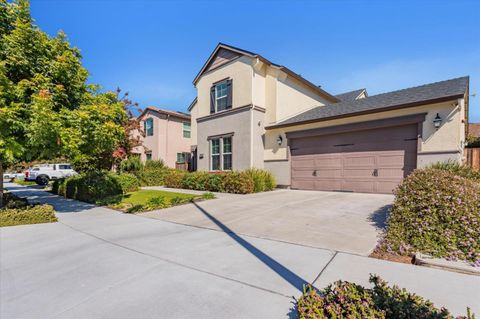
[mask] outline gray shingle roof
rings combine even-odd
[[[343,100],[342,102],[320,106],[302,113],[270,127],[286,126],[304,122],[310,122],[332,118],[351,116],[358,114],[370,113],[391,108],[397,108],[418,105],[423,102],[438,101],[462,97],[465,93],[467,89],[469,81],[469,77],[467,76],[424,85],[400,90],[371,96],[366,98],[354,100]]]
[[[359,90],[350,91],[335,95],[335,97],[336,97],[342,101],[352,101],[356,99],[362,92],[366,90],[367,89],[357,89]]]

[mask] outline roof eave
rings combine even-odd
[[[281,124],[281,123],[263,127],[266,129],[266,130],[300,125],[326,121],[363,115],[384,112],[399,109],[413,107],[427,104],[431,104],[444,102],[453,100],[464,97],[464,93],[438,98],[397,105],[358,112],[352,113],[342,114],[340,115],[307,120],[290,123]]]

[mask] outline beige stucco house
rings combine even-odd
[[[279,184],[298,189],[350,191],[358,192],[389,193],[411,170],[439,161],[453,160],[458,162],[463,161],[466,126],[468,122],[468,76],[377,95],[369,96],[366,89],[362,89],[337,95],[331,94],[287,68],[270,61],[258,54],[219,43],[193,81],[197,91],[197,97],[189,107],[192,121],[192,153],[196,169],[206,171],[229,170],[241,170],[254,167],[267,169],[275,175]]]
[[[138,119],[143,130],[142,134],[138,134],[140,137],[142,145],[134,149],[133,152],[140,155],[143,161],[150,160],[163,160],[167,166],[175,168],[177,164],[183,164],[188,162],[190,156],[191,134],[190,115],[149,106],[140,115]]]

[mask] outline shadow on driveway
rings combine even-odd
[[[299,292],[303,292],[303,287],[308,284],[308,282],[272,258],[260,250],[238,235],[229,228],[207,212],[207,211],[198,205],[197,203],[193,202],[197,209],[202,212],[202,213],[219,227],[229,236],[253,255],[276,273],[285,280],[298,290]]]
[[[386,223],[390,210],[393,206],[389,204],[381,207],[374,211],[369,217],[369,221],[371,221],[378,230],[382,231],[382,232],[386,230]]]

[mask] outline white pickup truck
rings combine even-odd
[[[71,168],[70,164],[66,163],[58,163],[56,164],[47,164],[36,166],[31,168],[25,172],[25,180],[30,181],[35,181],[39,185],[47,185],[51,179],[52,180],[71,176],[79,174]]]

